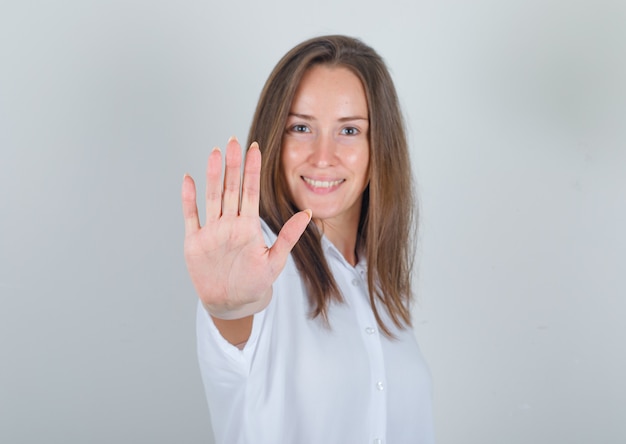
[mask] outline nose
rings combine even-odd
[[[309,161],[316,167],[321,168],[329,167],[334,165],[336,157],[336,142],[332,136],[324,134],[320,134],[315,140],[312,145],[312,151],[309,157]]]

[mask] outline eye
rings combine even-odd
[[[310,132],[310,130],[307,125],[297,124],[292,126],[291,125],[290,129],[292,132],[299,133],[306,133]]]
[[[341,134],[344,135],[351,136],[358,135],[360,132],[357,128],[353,127],[346,127],[341,130]]]

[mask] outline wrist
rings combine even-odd
[[[201,302],[205,310],[214,318],[225,320],[235,320],[245,318],[253,315],[265,309],[271,300],[272,292],[271,286],[268,291],[258,299],[253,302],[235,306],[228,304],[208,304],[203,301]]]

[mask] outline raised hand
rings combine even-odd
[[[247,152],[244,168],[243,181],[240,194],[242,157],[240,143],[233,137],[228,142],[226,149],[225,172],[222,186],[222,163],[220,150],[216,149],[209,155],[206,178],[206,224],[201,228],[196,203],[196,188],[193,179],[186,174],[183,180],[182,191],[183,212],[185,223],[184,254],[189,273],[199,297],[207,311],[214,317],[222,319],[240,319],[258,312],[265,308],[271,299],[272,285],[285,265],[289,253],[306,228],[311,218],[310,210],[300,211],[285,223],[272,247],[265,245],[259,218],[259,202],[261,154],[255,141]]]

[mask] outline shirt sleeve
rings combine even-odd
[[[238,348],[227,341],[221,334],[215,325],[211,317],[198,300],[196,325],[198,358],[203,376],[207,373],[203,370],[210,370],[211,379],[220,380],[226,382],[232,379],[233,382],[246,377],[249,371],[251,360],[259,338],[267,309],[255,314],[253,320],[251,334],[243,349]]]
[[[243,421],[241,408],[245,403],[245,396],[249,373],[266,316],[267,309],[254,315],[251,335],[242,351],[223,338],[209,315],[200,302],[198,303],[196,324],[198,361],[214,431],[216,437],[225,437],[219,442],[229,442],[227,437],[235,431],[240,430]]]

